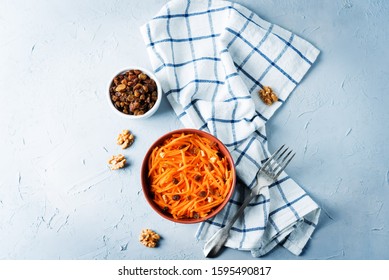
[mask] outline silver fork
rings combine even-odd
[[[206,243],[203,250],[205,257],[215,257],[226,242],[229,236],[229,232],[231,228],[240,215],[244,212],[244,210],[253,198],[261,194],[262,189],[268,186],[276,181],[276,180],[293,158],[296,155],[288,148],[284,148],[286,145],[282,145],[274,154],[270,156],[260,169],[257,176],[257,183],[236,213],[228,223],[222,228],[215,233]]]

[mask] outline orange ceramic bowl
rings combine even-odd
[[[228,150],[221,141],[212,135],[203,131],[192,129],[180,129],[167,133],[154,142],[148,150],[144,158],[141,169],[141,182],[144,195],[151,208],[161,216],[164,218],[177,223],[189,224],[202,222],[215,216],[223,209],[231,197],[234,191],[236,183],[236,173],[233,160]],[[230,176],[231,180],[231,186],[227,194],[219,205],[216,205],[206,216],[189,218],[185,217],[181,218],[176,218],[168,212],[163,210],[154,200],[154,195],[150,189],[149,166],[149,159],[154,149],[162,145],[164,141],[170,138],[175,134],[196,134],[201,137],[207,138],[217,144],[220,155],[227,160],[228,168],[231,172]]]

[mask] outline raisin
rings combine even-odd
[[[197,181],[201,181],[202,177],[201,175],[197,174],[194,176],[194,179]]]
[[[200,197],[206,197],[207,194],[206,191],[201,191],[199,194]]]

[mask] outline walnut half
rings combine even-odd
[[[267,105],[271,105],[275,102],[278,101],[278,97],[277,96],[269,86],[262,86],[264,87],[260,90],[259,91],[259,95],[262,101]]]
[[[140,242],[147,247],[153,248],[156,247],[160,238],[159,234],[150,229],[143,229],[141,233],[139,239]]]
[[[108,162],[109,166],[111,169],[112,170],[116,170],[124,167],[126,162],[124,155],[120,154],[119,154],[111,157]]]
[[[125,149],[133,144],[134,140],[134,135],[128,130],[124,130],[118,135],[117,139],[117,143],[119,146],[120,144],[122,149]]]

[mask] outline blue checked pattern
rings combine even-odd
[[[173,0],[165,5],[153,19],[140,28],[142,33],[154,71],[161,83],[165,95],[184,126],[208,131],[221,140],[229,149],[234,159],[238,175],[243,183],[250,188],[254,186],[256,174],[263,163],[269,156],[265,126],[266,122],[282,104],[307,72],[318,56],[319,52],[316,48],[306,41],[278,26],[265,21],[244,7],[227,1],[213,0]],[[314,230],[319,218],[320,210],[316,203],[284,172],[276,182],[267,188],[264,194],[253,200],[241,218],[235,223],[226,246],[243,250],[250,250],[253,256],[259,257],[267,253],[279,243],[296,255],[300,254]],[[231,215],[236,212],[248,191],[243,185],[238,185],[232,198],[222,212],[215,217],[201,224],[196,234],[197,239],[205,240],[226,223]],[[258,92],[264,85],[269,86],[277,93],[280,100],[271,106],[267,106],[259,99]]]

